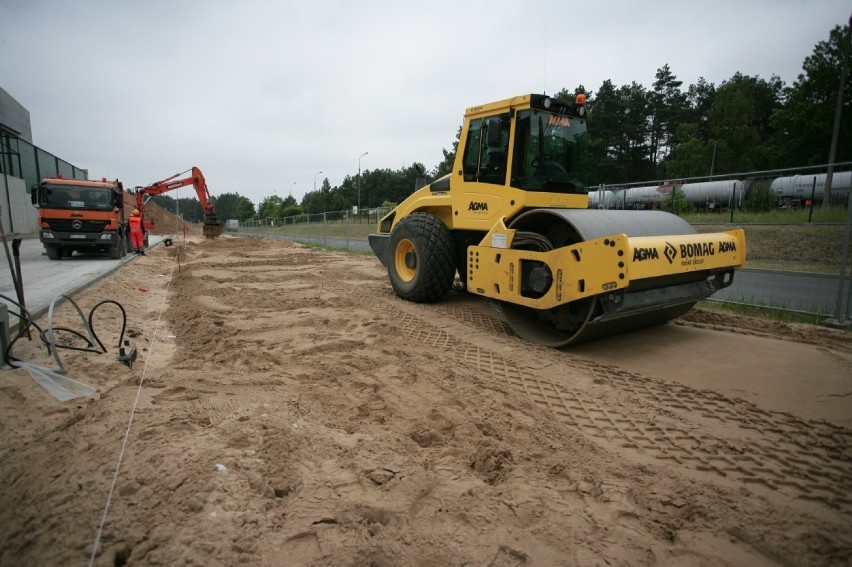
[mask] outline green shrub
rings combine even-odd
[[[673,188],[670,198],[660,205],[662,210],[678,215],[683,215],[693,213],[695,208],[686,198],[682,190],[677,188]]]
[[[768,184],[760,183],[753,187],[744,202],[743,207],[745,211],[756,213],[759,212],[767,212],[772,211],[775,207],[775,195]]]

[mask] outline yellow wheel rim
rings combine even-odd
[[[415,249],[414,244],[411,240],[404,238],[399,241],[396,246],[394,256],[394,267],[400,279],[406,283],[413,280],[417,272]],[[411,267],[406,263],[407,259],[411,259]]]

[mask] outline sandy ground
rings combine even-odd
[[[209,242],[194,234],[173,247],[158,247],[77,297],[84,314],[105,298],[119,300],[128,313],[128,338],[140,351],[132,370],[116,362],[120,317],[115,306],[100,309],[93,325],[110,352],[105,355],[61,349],[68,376],[98,388],[94,397],[58,403],[21,368],[0,374],[0,502],[0,565],[329,565],[333,566],[712,565],[848,565],[852,548],[852,347],[849,334],[701,311],[688,314],[682,321],[561,351],[519,341],[485,300],[455,293],[439,305],[418,306],[396,299],[377,259],[227,235]],[[19,358],[51,364],[44,346],[22,340],[13,349]],[[56,314],[62,324],[81,330],[69,307]]]

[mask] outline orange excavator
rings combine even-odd
[[[146,195],[154,196],[189,185],[193,186],[201,205],[204,216],[203,235],[207,238],[217,238],[221,233],[221,225],[217,219],[205,179],[200,169],[192,166],[192,169],[153,183],[138,190],[136,194],[137,208],[144,220],[144,204]],[[191,175],[178,179],[182,175],[191,171]]]

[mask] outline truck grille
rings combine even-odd
[[[75,219],[71,220],[65,219],[48,219],[47,222],[50,229],[57,232],[99,233],[102,233],[108,221],[100,220],[81,220]],[[74,223],[81,223],[80,229],[75,227]]]

